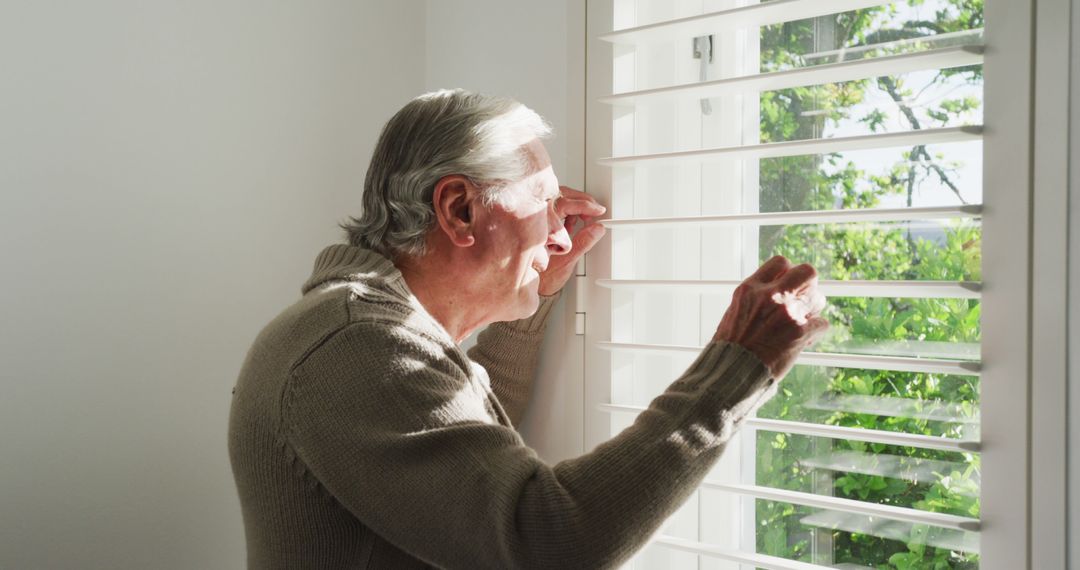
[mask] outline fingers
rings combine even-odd
[[[810,264],[801,264],[787,270],[780,278],[778,285],[779,290],[785,292],[799,292],[805,288],[816,284],[817,274],[816,270]]]
[[[591,198],[587,200],[563,197],[559,199],[556,205],[556,210],[561,217],[580,216],[585,216],[594,217],[603,215],[606,211],[605,207],[601,205]]]
[[[809,312],[810,315],[819,315],[825,308],[827,303],[826,298],[817,288],[816,282],[813,282],[807,289],[804,294],[808,298]]]
[[[572,274],[575,264],[602,239],[606,230],[603,226],[597,223],[590,223],[572,235],[570,251],[565,254],[552,257],[547,268],[541,275],[539,291],[541,295],[552,295],[561,289]]]
[[[592,196],[565,186],[560,186],[561,194],[559,199],[556,203],[556,209],[561,217],[580,216],[586,216],[590,217],[601,216],[606,212],[606,208],[598,203]]]
[[[790,262],[782,256],[777,255],[773,257],[760,266],[759,269],[747,280],[755,280],[762,283],[770,282],[786,272],[791,266]]]
[[[591,223],[580,229],[572,238],[572,247],[568,262],[574,262],[594,247],[603,237],[607,230],[601,224],[595,223]]]
[[[583,255],[588,254],[591,248],[604,238],[604,234],[607,230],[596,222],[587,224],[570,237],[570,254],[564,257],[562,261],[568,264],[576,263]]]
[[[805,346],[809,347],[814,344],[822,337],[823,337],[830,327],[828,321],[822,317],[817,316],[810,319],[804,327],[806,342]]]
[[[805,326],[807,332],[816,336],[825,333],[830,327],[829,322],[824,318],[820,316],[815,316],[810,318]]]
[[[571,246],[567,254],[554,257],[550,260],[549,271],[559,267],[572,266],[601,240],[606,232],[606,228],[599,223],[593,222],[585,225],[574,233],[569,223],[566,228],[571,237]]]

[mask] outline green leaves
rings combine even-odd
[[[942,101],[935,107],[931,107],[927,109],[927,114],[939,123],[939,126],[945,126],[951,123],[962,122],[976,111],[981,108],[981,101],[974,97],[970,96],[956,99],[946,99]]]
[[[868,125],[871,132],[878,132],[882,127],[888,117],[881,109],[873,109],[859,120]]]
[[[842,495],[866,501],[873,496],[887,497],[899,495],[908,491],[909,485],[901,480],[891,479],[875,475],[863,475],[850,473],[839,477],[835,481],[836,487],[842,491]],[[882,502],[887,504],[887,500]]]
[[[764,553],[775,556],[784,556],[788,550],[786,527],[779,525],[775,525],[766,529],[764,535]]]

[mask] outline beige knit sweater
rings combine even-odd
[[[327,247],[318,257],[301,299],[266,326],[250,349],[235,388],[229,426],[229,451],[243,511],[250,568],[368,569],[449,568],[610,568],[626,561],[691,494],[719,456],[742,419],[773,394],[775,385],[761,361],[737,345],[714,343],[624,431],[587,454],[549,466],[539,459],[513,428],[527,403],[546,316],[555,299],[546,297],[533,318],[489,326],[467,356],[417,301],[392,263],[372,252],[344,244]]]

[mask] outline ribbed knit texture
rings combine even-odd
[[[302,298],[263,329],[249,352],[234,392],[229,431],[230,455],[243,510],[250,568],[610,568],[627,560],[691,494],[710,469],[742,420],[775,393],[775,384],[758,358],[735,344],[714,343],[624,431],[586,455],[549,466],[540,460],[512,427],[526,408],[547,315],[557,297],[543,298],[538,312],[527,320],[490,325],[467,356],[412,295],[393,264],[374,252],[337,244],[320,253]]]

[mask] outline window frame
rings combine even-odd
[[[1066,321],[1068,250],[1068,121],[1060,120],[1069,103],[1068,49],[1070,0],[986,0],[984,179],[983,250],[984,291],[982,397],[982,494],[981,567],[990,570],[1063,567],[1067,550],[1067,447]],[[585,131],[585,189],[606,204],[612,199],[612,169],[597,164],[597,159],[611,154],[613,108],[596,100],[611,93],[613,45],[596,37],[610,30],[613,0],[586,0]],[[584,409],[584,450],[589,450],[610,437],[610,419],[596,408],[610,399],[611,355],[597,344],[611,339],[611,290],[594,285],[596,279],[612,275],[611,248],[603,242],[587,256]],[[1036,153],[1035,148],[1054,148],[1054,152]]]
[[[1076,116],[1070,107],[1070,99],[1075,98],[1077,45],[1070,39],[1079,12],[1070,0],[1041,0],[1036,3],[1034,16],[1033,139],[1032,190],[1032,239],[1031,364],[1031,491],[1030,560],[1032,568],[1068,568],[1069,545],[1080,539],[1072,527],[1073,541],[1069,540],[1070,527],[1068,498],[1076,499],[1068,480],[1071,455],[1069,429],[1069,314],[1065,307],[1076,306],[1069,300],[1069,220],[1070,152],[1077,153],[1076,143],[1070,145],[1070,136],[1077,136]],[[1061,117],[1071,117],[1073,125]]]

